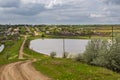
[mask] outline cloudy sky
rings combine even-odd
[[[120,24],[120,0],[0,0],[0,24],[37,24]]]

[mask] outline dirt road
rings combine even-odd
[[[28,36],[24,36],[25,38],[23,42],[19,51],[19,56],[18,57],[19,59],[23,59],[24,52],[23,52],[25,41],[26,43],[27,37]]]
[[[14,63],[9,64],[5,66],[0,69],[0,80],[51,80],[51,79],[44,75],[35,70],[33,66],[32,68],[32,62],[36,61],[34,60],[29,60],[25,61],[22,61]]]
[[[51,79],[37,71],[35,69],[32,65],[32,63],[36,61],[36,59],[32,60],[21,61],[17,62],[2,66],[0,69],[0,80],[51,80]],[[23,59],[23,55],[25,55],[23,51],[25,42],[26,42],[27,38],[27,36],[25,36],[25,38],[19,51],[19,56],[18,54],[19,58],[18,56],[19,59]]]

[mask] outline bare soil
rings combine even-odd
[[[32,63],[36,60],[28,60],[26,61],[22,61],[13,63],[3,66],[0,70],[0,80],[51,80],[51,79],[37,71],[35,69],[32,65]]]

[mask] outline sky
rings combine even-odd
[[[0,0],[0,24],[120,24],[120,0]]]

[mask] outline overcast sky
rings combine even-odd
[[[120,0],[0,0],[0,24],[37,24],[120,24]]]

